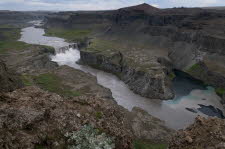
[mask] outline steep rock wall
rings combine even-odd
[[[83,49],[80,53],[81,55],[81,59],[80,63],[89,65],[96,68],[109,72],[110,72],[116,75],[123,81],[128,85],[131,90],[140,95],[146,97],[153,99],[168,99],[173,98],[174,95],[172,89],[171,91],[171,86],[170,82],[166,76],[165,74],[155,75],[149,73],[144,71],[139,70],[133,67],[130,67],[120,52],[116,53],[110,57],[93,52],[83,51]]]

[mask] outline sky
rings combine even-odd
[[[143,3],[147,3],[156,7],[161,8],[182,7],[197,7],[218,6],[225,6],[225,0],[0,0],[0,10],[55,10],[57,11],[62,10],[66,11],[77,10],[108,10],[121,8],[123,7],[135,5]]]

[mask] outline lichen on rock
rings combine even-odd
[[[114,138],[108,136],[104,133],[100,133],[102,132],[97,129],[95,129],[90,125],[85,125],[78,131],[70,133],[66,133],[65,135],[68,139],[68,141],[72,144],[67,148],[72,149],[109,149],[114,149],[115,147],[115,145]]]

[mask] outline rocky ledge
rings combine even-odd
[[[78,49],[78,44],[74,43],[72,44],[67,45],[69,46],[62,47],[58,49],[56,49],[56,53],[66,53],[64,52],[70,49],[70,48],[77,49]]]
[[[225,147],[225,121],[224,119],[212,118],[205,118],[198,116],[195,121],[196,122],[184,130],[182,130],[178,131],[171,141],[169,147],[169,149],[196,149],[194,148],[203,149],[224,149]]]
[[[174,131],[169,129],[164,126],[163,122],[150,116],[146,112],[137,109],[130,112],[119,106],[111,100],[107,100],[90,96],[82,96],[65,99],[56,94],[46,92],[36,87],[28,87],[9,93],[0,94],[0,148],[8,148],[12,149],[21,148],[32,148],[39,147],[56,148],[79,147],[89,147],[89,145],[93,145],[87,136],[94,134],[88,134],[97,131],[96,137],[103,141],[106,141],[106,146],[102,147],[108,149],[107,145],[112,146],[109,148],[126,149],[130,149],[133,145],[132,143],[134,139],[141,139],[150,140],[156,142],[168,142]],[[81,142],[77,141],[83,135],[87,138],[81,138]],[[95,143],[99,145],[105,142]]]
[[[171,87],[171,83],[167,76],[166,76],[164,72],[163,72],[156,74],[155,72],[151,71],[145,71],[140,69],[136,67],[129,66],[129,61],[128,63],[121,52],[114,53],[110,56],[107,56],[100,53],[83,50],[81,50],[80,53],[81,58],[80,61],[81,64],[85,64],[114,74],[117,76],[128,85],[130,89],[136,93],[141,95],[142,96],[153,99],[170,99],[174,97],[173,91],[172,91]]]

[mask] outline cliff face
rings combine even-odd
[[[91,40],[87,46],[88,50],[82,49],[82,50],[87,52],[80,52],[85,56],[81,56],[81,60],[89,64],[87,56],[88,51],[90,55],[97,54],[103,55],[107,57],[109,52],[119,52],[123,55],[123,59],[135,61],[137,65],[131,67],[134,71],[136,68],[148,65],[148,69],[155,70],[156,68],[151,66],[157,64],[157,70],[166,77],[160,80],[168,80],[171,69],[175,68],[186,72],[198,79],[202,80],[206,83],[216,87],[225,88],[224,78],[225,80],[225,65],[224,61],[225,57],[225,42],[224,25],[225,11],[208,10],[197,8],[182,8],[166,9],[162,10],[144,5],[125,8],[113,11],[89,12],[80,12],[60,13],[48,19],[46,26],[51,27],[57,26],[56,24],[60,24],[60,27],[65,27],[73,29],[88,29],[92,30],[91,38],[98,39],[103,42],[105,40],[110,41],[110,43],[101,47],[95,40]],[[169,90],[172,94],[168,81],[161,81],[161,83],[148,83],[151,82],[155,82],[152,77],[148,77],[151,81],[141,86],[155,85],[151,89],[146,89],[151,92],[156,91],[159,99],[163,93],[165,98],[169,98],[169,97],[165,90]],[[163,58],[168,62],[169,66],[163,67],[166,66],[158,61]],[[105,64],[103,70],[112,70],[114,74],[114,69],[105,68]],[[95,53],[90,53],[90,49],[94,49]],[[121,46],[114,46],[116,41]],[[123,77],[119,77],[126,82],[128,82]],[[162,91],[163,86],[168,87]],[[137,82],[132,82],[137,84],[135,86],[139,86]],[[118,69],[122,69],[120,65]],[[141,94],[141,90],[137,92]],[[109,47],[106,45],[112,45]]]
[[[19,11],[0,11],[0,25],[12,25],[18,27],[23,27],[24,25],[28,25],[29,20],[30,21],[37,20],[42,20],[46,17],[52,14],[52,12],[49,12],[45,11],[47,12],[42,11],[38,12],[26,11],[27,12],[23,11],[25,12]]]
[[[124,39],[127,38],[128,33],[132,36],[137,36],[142,39],[133,42],[139,42],[144,44],[148,39],[149,43],[149,46],[156,46],[164,49],[168,52],[168,56],[172,63],[174,68],[184,71],[190,74],[194,77],[216,87],[225,87],[224,78],[225,80],[225,65],[224,61],[225,57],[225,37],[223,24],[224,24],[225,13],[222,11],[208,11],[200,9],[185,9],[169,9],[156,12],[152,14],[132,12],[124,10],[118,11],[111,29],[107,34],[116,35],[118,31],[123,33]],[[197,69],[193,66],[199,65]]]
[[[96,68],[99,69],[103,70],[107,72],[110,72],[116,75],[123,81],[128,85],[131,90],[140,95],[146,97],[153,99],[168,99],[173,98],[173,91],[172,93],[170,81],[166,78],[164,73],[155,74],[149,71],[140,70],[140,69],[130,66],[129,65],[129,64],[121,53],[116,53],[109,57],[104,55],[94,53],[94,52],[81,51],[81,64],[86,64]]]
[[[18,88],[21,88],[23,85],[21,80],[20,79],[19,75],[11,72],[11,71],[7,69],[6,65],[0,60],[0,85],[1,83],[0,88],[0,92],[7,92],[12,91]]]

